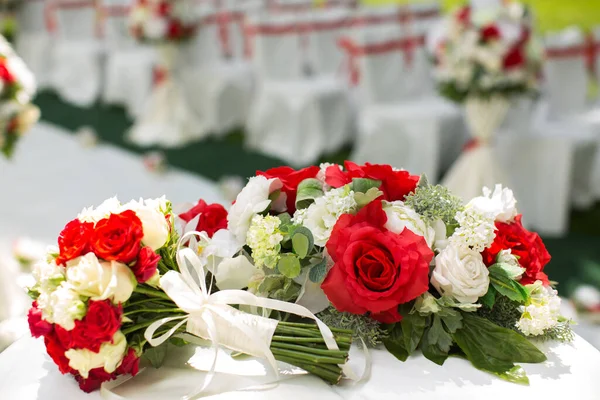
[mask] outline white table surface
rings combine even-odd
[[[313,376],[301,376],[286,380],[267,390],[247,390],[224,393],[208,397],[217,400],[337,399],[367,400],[398,399],[423,400],[441,399],[448,400],[515,398],[524,399],[567,399],[575,396],[579,400],[596,400],[600,398],[600,380],[597,375],[600,370],[600,353],[578,336],[572,344],[551,344],[542,346],[549,358],[545,363],[524,365],[531,382],[530,387],[505,382],[492,375],[477,370],[464,360],[451,357],[443,367],[435,365],[419,354],[402,363],[383,350],[372,350],[373,366],[371,378],[364,383],[354,385],[345,383],[338,387],[330,387]],[[10,400],[100,400],[102,396],[97,392],[88,395],[80,391],[72,377],[62,376],[46,354],[42,340],[27,337],[16,342],[0,355],[0,398]],[[190,369],[175,369],[166,367],[158,370],[148,368],[134,379],[141,379],[149,392],[145,394],[130,390],[127,399],[162,400],[179,399],[179,396],[164,395],[181,391],[181,376],[198,377],[195,383],[202,382],[203,373]],[[238,378],[229,375],[217,374],[213,385],[223,388]],[[356,357],[353,362],[360,363],[360,357]]]

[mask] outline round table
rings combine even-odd
[[[404,364],[383,350],[371,350],[373,362],[371,378],[365,382],[357,384],[345,383],[336,387],[329,386],[313,376],[304,375],[296,376],[261,390],[230,391],[241,378],[232,375],[218,374],[211,385],[213,390],[227,392],[209,397],[216,400],[231,400],[332,399],[375,400],[398,399],[423,400],[441,399],[448,400],[515,398],[528,399],[565,399],[576,395],[578,400],[596,400],[600,398],[600,380],[597,375],[600,370],[600,353],[578,335],[572,344],[549,343],[540,345],[549,357],[545,363],[523,365],[530,379],[530,387],[505,382],[494,376],[477,370],[463,359],[450,357],[442,368],[432,363],[419,354],[413,356]],[[42,340],[26,337],[16,342],[0,355],[0,398],[8,400],[101,400],[101,393],[84,394],[71,377],[62,376],[46,354]],[[162,400],[179,399],[175,394],[181,387],[182,380],[191,378],[195,385],[202,384],[203,374],[191,368],[179,369],[167,365],[160,369],[146,368],[132,382],[139,378],[147,391],[143,394],[130,389],[126,399]],[[353,360],[360,364],[360,355]]]

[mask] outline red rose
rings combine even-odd
[[[434,255],[424,238],[406,229],[400,234],[393,233],[384,228],[387,218],[380,201],[376,200],[366,206],[355,216],[348,214],[342,215],[335,225],[326,247],[334,263],[325,280],[321,286],[330,301],[336,309],[357,314],[371,313],[372,317],[382,322],[391,323],[399,321],[401,317],[397,310],[398,305],[414,299],[429,289],[429,264]]]
[[[179,217],[187,223],[199,215],[198,223],[195,230],[200,232],[205,231],[210,238],[219,230],[227,228],[227,221],[228,211],[221,205],[216,203],[208,205],[202,198],[193,208],[186,212],[179,215]]]
[[[470,23],[471,15],[471,10],[470,6],[464,6],[457,11],[456,16],[457,19],[460,24],[467,25]]]
[[[45,336],[44,340],[47,352],[54,362],[58,367],[60,372],[63,374],[73,371],[69,365],[69,359],[65,355],[66,350],[58,339],[53,333],[49,335]]]
[[[75,321],[75,328],[70,332],[71,338],[71,348],[82,349],[87,349],[95,352],[99,352],[101,345],[112,340],[113,336],[119,329],[121,325],[122,313],[122,308],[114,306],[109,300],[99,301],[91,301],[90,299],[86,316],[81,321]]]
[[[79,374],[75,375],[75,378],[79,384],[80,389],[87,393],[90,393],[100,388],[102,383],[111,380],[116,379],[116,374],[111,374],[105,371],[106,370],[102,367],[96,368],[89,371],[89,374],[87,379],[80,376]]]
[[[141,221],[137,216],[134,211],[128,210],[118,214],[112,214],[107,218],[103,219],[96,224],[91,240],[92,249],[99,258],[109,261],[115,260],[124,263],[128,263],[135,260],[140,250],[140,244],[143,237],[143,230]]]
[[[160,3],[158,7],[158,12],[159,16],[167,16],[170,12],[170,10],[171,8],[169,3],[165,1],[165,2]]]
[[[500,31],[496,25],[492,24],[486,26],[481,29],[481,35],[483,40],[485,41],[489,41],[496,40],[500,39],[501,35]]]
[[[298,186],[303,180],[316,177],[320,170],[318,166],[313,166],[296,171],[293,168],[286,166],[279,167],[270,169],[264,172],[260,171],[256,171],[256,175],[264,176],[268,179],[276,178],[280,179],[283,185],[281,191],[287,195],[286,203],[287,207],[287,212],[292,215],[296,210],[295,205]]]
[[[28,313],[28,322],[30,330],[32,336],[36,338],[50,334],[53,330],[53,325],[50,323],[42,319],[42,311],[37,307],[37,303],[38,302],[34,301]]]
[[[120,365],[116,371],[117,374],[122,375],[130,374],[135,377],[139,371],[139,363],[140,359],[133,348],[130,348],[127,353]]]
[[[495,239],[491,246],[482,253],[485,264],[488,266],[495,264],[498,253],[502,250],[506,250],[510,249],[512,254],[519,257],[519,263],[526,270],[520,282],[525,285],[541,280],[545,286],[549,284],[548,276],[543,271],[546,264],[550,261],[551,257],[538,234],[527,230],[523,226],[521,222],[521,215],[518,215],[512,223],[495,222],[497,230]]]
[[[161,258],[158,254],[157,254],[149,247],[143,247],[140,251],[136,262],[131,268],[131,269],[139,283],[143,283],[147,281],[154,276],[157,270],[157,266]]]
[[[404,197],[415,190],[420,178],[414,175],[410,175],[407,171],[394,170],[390,165],[371,164],[367,163],[363,166],[359,166],[353,162],[345,161],[344,165],[346,171],[342,171],[335,165],[327,168],[326,173],[326,183],[335,188],[340,187],[352,182],[352,178],[365,178],[382,181],[382,185],[378,188],[384,193],[383,199],[389,201],[404,200]]]
[[[15,81],[14,75],[11,72],[7,67],[7,63],[6,59],[2,59],[0,62],[0,78],[4,83],[9,85],[14,83]]]
[[[522,46],[516,45],[508,52],[504,58],[503,63],[503,68],[507,70],[520,67],[524,64],[525,60],[524,50],[523,50]]]
[[[168,28],[167,37],[171,39],[179,39],[183,36],[184,30],[182,25],[179,21],[175,20],[170,22]]]
[[[63,265],[68,261],[78,257],[90,251],[90,242],[94,227],[94,223],[82,222],[76,219],[68,223],[61,232],[58,239],[59,255],[56,260],[57,265]]]

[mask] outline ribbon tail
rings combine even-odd
[[[154,347],[158,346],[162,344],[175,334],[175,333],[183,324],[187,322],[189,316],[180,316],[176,317],[170,317],[164,318],[153,323],[148,327],[144,333],[144,337],[150,345]],[[179,319],[183,320],[177,324],[172,328],[168,331],[162,335],[156,338],[153,337],[155,332],[162,326],[167,323]]]

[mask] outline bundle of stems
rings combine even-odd
[[[352,343],[352,331],[330,327],[339,350],[332,350],[328,349],[317,325],[313,323],[289,322],[279,321],[272,339],[270,349],[276,360],[293,365],[319,377],[330,384],[338,384],[343,376],[341,366],[347,362],[349,350]],[[162,291],[145,285],[139,285],[135,290],[136,294],[124,307],[124,316],[132,321],[124,326],[123,332],[127,337],[136,336],[141,347],[149,346],[140,334],[150,325],[157,320],[167,317],[185,315],[184,311],[178,308],[176,304]],[[177,322],[167,324],[156,332],[155,336],[161,335],[173,327]],[[185,326],[181,326],[177,333],[185,333]]]

